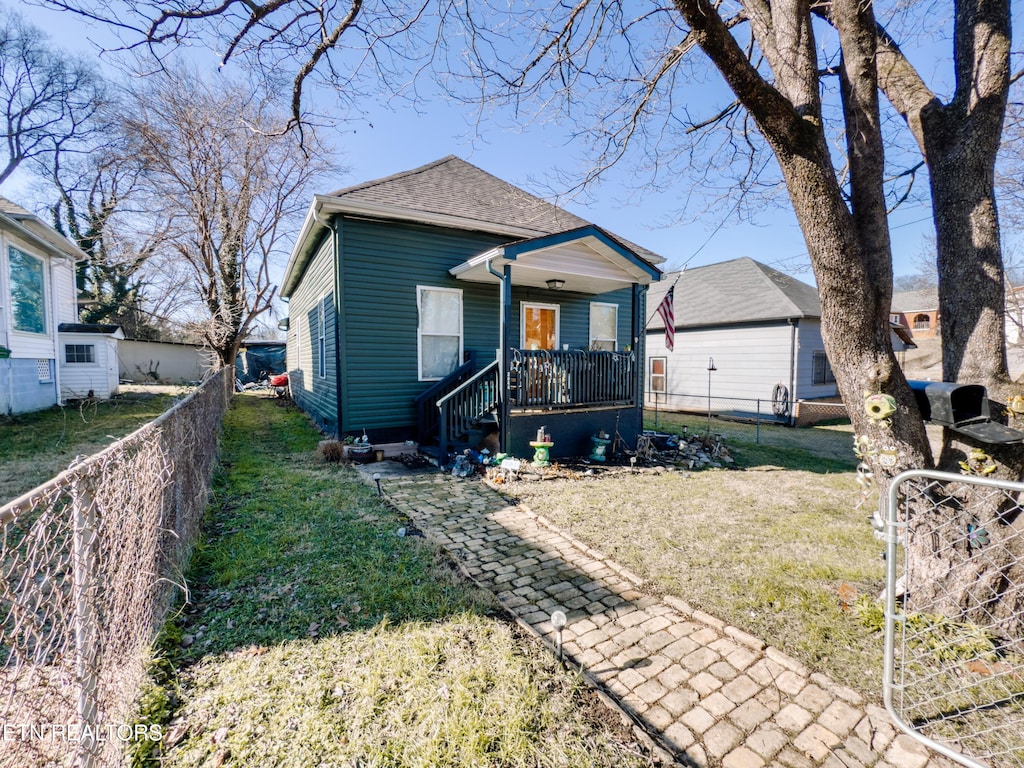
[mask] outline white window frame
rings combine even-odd
[[[550,309],[555,311],[555,335],[553,349],[556,350],[560,349],[560,305],[556,304],[528,301],[522,301],[520,304],[520,348],[526,350],[526,312],[528,308]]]
[[[66,365],[81,366],[95,366],[97,363],[96,348],[96,344],[68,343],[64,343],[64,361]],[[76,358],[80,351],[86,351],[86,354],[92,358],[91,360],[69,360],[69,348],[75,348]]]
[[[464,344],[465,340],[464,327],[464,302],[462,289],[425,285],[416,285],[417,340],[417,373],[419,381],[440,381],[443,377],[424,377],[423,372],[423,336],[450,336],[455,334],[449,333],[424,333],[421,322],[421,310],[423,299],[423,293],[428,292],[449,293],[457,295],[459,300],[459,325],[458,329],[459,349],[457,361],[457,368],[464,359]]]
[[[651,393],[662,394],[667,394],[667,370],[668,356],[653,356],[649,358],[648,384],[648,388]],[[663,365],[663,373],[659,374],[654,374],[654,365],[655,361],[662,361]],[[662,389],[656,389],[653,384],[655,375],[660,376],[662,380]]]
[[[589,345],[592,350],[595,342],[606,342],[610,341],[612,347],[611,351],[618,351],[617,342],[618,324],[619,318],[618,314],[619,310],[619,305],[614,303],[600,302],[590,302],[589,330]],[[594,309],[599,308],[610,308],[614,310],[614,336],[610,338],[598,338],[595,336],[594,319]]]
[[[35,336],[48,336],[51,325],[51,320],[49,316],[49,272],[46,260],[29,252],[22,247],[12,244],[7,245],[7,272],[6,276],[10,298],[10,317],[11,323],[10,330],[15,333],[29,334]],[[39,262],[41,269],[41,292],[43,329],[39,331],[26,329],[18,327],[17,318],[14,307],[14,283],[12,271],[12,256],[15,251],[22,256]]]
[[[325,310],[327,296],[323,296],[318,303],[318,331],[317,360],[318,376],[322,379],[326,378],[326,308]]]

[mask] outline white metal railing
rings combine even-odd
[[[912,470],[895,477],[880,509],[886,552],[884,699],[886,707],[898,727],[934,750],[971,768],[1024,766],[1024,554],[1024,511],[1021,506],[1024,483],[926,470]]]

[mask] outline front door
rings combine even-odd
[[[522,330],[521,348],[525,350],[554,350],[558,348],[559,338],[559,305],[528,303],[523,302],[522,307]]]

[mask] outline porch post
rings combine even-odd
[[[511,294],[512,281],[511,270],[511,263],[504,266],[500,295],[501,301],[499,332],[499,369],[501,378],[499,440],[499,451],[507,451],[510,443],[510,404],[509,373],[508,368],[510,340],[511,310],[512,301]]]
[[[645,303],[647,287],[635,282],[632,287],[632,329],[633,351],[636,362],[634,390],[634,396],[637,424],[637,435],[641,434],[643,429],[644,388],[646,365],[645,352],[646,330],[644,320],[646,315]]]

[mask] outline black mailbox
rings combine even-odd
[[[992,420],[986,388],[980,385],[910,380],[908,383],[914,393],[918,407],[925,421],[946,427],[981,442],[992,444],[1007,444],[1024,442],[1024,433]]]

